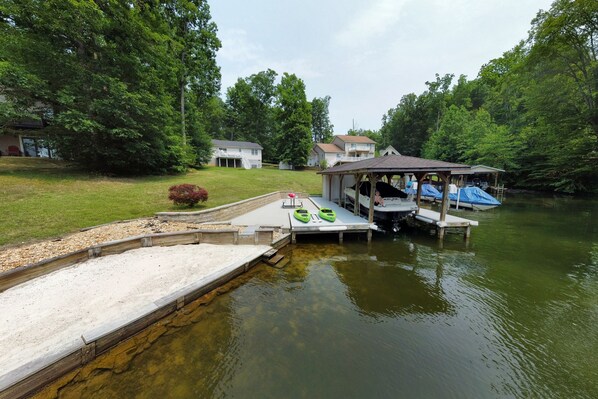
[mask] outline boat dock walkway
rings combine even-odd
[[[230,221],[234,225],[243,225],[247,226],[256,225],[277,227],[290,232],[292,242],[296,243],[296,235],[311,234],[336,233],[339,235],[339,242],[343,242],[343,233],[367,233],[370,240],[371,236],[371,228],[375,228],[364,219],[358,216],[332,202],[325,200],[321,197],[310,197],[296,200],[297,205],[301,204],[303,208],[308,210],[312,215],[312,219],[307,223],[300,222],[294,218],[293,213],[295,208],[282,207],[289,204],[289,200],[278,200],[235,218]],[[318,217],[318,210],[324,207],[329,208],[335,211],[337,217],[334,223],[323,220]]]

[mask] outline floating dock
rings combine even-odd
[[[308,210],[311,214],[311,220],[306,223],[300,221],[294,218],[293,213],[295,211],[286,209],[290,223],[291,229],[291,239],[294,244],[296,241],[296,235],[303,234],[339,233],[339,243],[343,242],[343,232],[356,233],[364,233],[368,234],[368,239],[371,239],[371,230],[376,228],[374,224],[370,224],[363,218],[358,216],[332,202],[325,200],[321,197],[309,197],[303,201],[303,208]],[[317,215],[320,208],[331,208],[336,214],[336,219],[333,223],[322,219]]]
[[[478,222],[471,220],[447,214],[444,221],[440,221],[440,213],[420,207],[419,212],[412,214],[412,218],[424,224],[432,225],[436,228],[439,238],[442,239],[447,229],[464,229],[464,236],[467,240],[470,236],[471,230],[471,226],[478,226]]]
[[[275,201],[231,220],[232,225],[244,225],[248,226],[255,225],[281,228],[284,231],[291,233],[291,241],[295,244],[297,235],[312,234],[338,234],[339,242],[343,242],[344,233],[366,233],[371,240],[371,230],[376,228],[374,224],[370,224],[364,218],[360,217],[332,202],[325,200],[321,197],[297,198],[295,208],[290,208],[288,199]],[[300,206],[311,213],[312,219],[307,223],[300,222],[293,217],[293,211]],[[325,207],[334,210],[337,217],[334,223],[319,219],[318,210]]]

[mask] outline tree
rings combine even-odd
[[[42,114],[48,127],[45,131],[51,136],[60,155],[92,170],[120,173],[161,173],[185,170],[186,162],[184,139],[180,133],[181,123],[177,105],[180,86],[177,78],[182,67],[176,51],[181,41],[167,16],[182,16],[188,11],[178,7],[189,6],[186,2],[165,3],[140,1],[114,2],[83,0],[77,2],[24,0],[5,0],[0,7],[0,85],[9,104],[3,109],[22,111],[33,104],[41,104],[36,112]],[[207,66],[215,56],[213,45],[197,45],[195,54],[203,57],[202,68],[188,68],[188,87],[194,87],[194,101],[213,94],[214,86],[199,84],[207,74],[213,77],[214,70]],[[210,41],[208,33],[203,31],[189,41]],[[204,13],[202,21],[210,17]],[[187,43],[191,48],[198,43]],[[199,101],[195,109],[202,108]]]
[[[277,89],[274,83],[278,73],[269,69],[243,79],[239,78],[235,84],[227,90],[226,107],[226,121],[227,137],[231,140],[242,140],[259,143],[263,148],[263,159],[268,160],[276,160],[275,128],[274,111],[273,105]]]
[[[170,27],[172,39],[170,49],[173,59],[177,60],[177,89],[180,114],[180,127],[183,147],[194,155],[188,161],[191,165],[195,159],[199,163],[204,163],[211,158],[207,155],[211,152],[211,143],[205,127],[201,125],[202,119],[200,115],[202,108],[207,108],[211,99],[217,94],[220,88],[220,70],[216,63],[216,51],[222,46],[216,35],[216,25],[212,22],[208,3],[204,0],[175,0],[163,3],[163,14]],[[186,122],[189,117],[194,123],[188,127]],[[186,141],[188,134],[192,136],[190,144]],[[193,100],[193,104],[187,105],[189,99]]]
[[[312,142],[311,131],[311,108],[309,103],[306,98],[304,82],[293,74],[284,73],[277,89],[277,119],[279,127],[278,146],[279,160],[295,167],[300,167],[306,164]]]
[[[312,138],[314,143],[329,143],[333,137],[333,129],[334,127],[331,123],[329,117],[329,106],[331,98],[329,95],[322,98],[314,98],[311,103],[312,121]]]

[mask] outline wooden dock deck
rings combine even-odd
[[[371,230],[374,226],[361,217],[355,215],[349,211],[332,202],[326,200],[321,197],[310,197],[303,201],[305,209],[309,210],[312,217],[310,221],[306,223],[299,221],[293,217],[293,210],[288,210],[289,221],[291,226],[292,242],[296,242],[296,235],[300,234],[339,233],[339,243],[343,241],[343,232],[354,233],[364,232],[368,234],[368,239],[371,239]],[[336,220],[332,222],[320,219],[317,212],[321,208],[331,208],[336,214]]]
[[[459,228],[464,230],[464,235],[466,239],[469,238],[471,231],[471,226],[478,226],[478,222],[471,220],[447,214],[443,222],[440,221],[440,213],[424,208],[420,208],[418,212],[413,214],[413,218],[420,222],[433,225],[436,227],[440,239],[444,238],[445,229],[450,228]]]

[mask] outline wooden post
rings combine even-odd
[[[375,194],[376,190],[377,176],[373,174],[369,175],[368,176],[368,177],[370,181],[370,197],[369,210],[368,221],[369,223],[373,223],[374,217],[374,204]]]
[[[417,209],[416,214],[419,214],[420,205],[421,201],[421,189],[422,183],[427,174],[426,173],[420,174],[415,173],[415,175],[417,179],[417,183],[418,187],[417,188],[416,201]]]
[[[333,201],[332,186],[332,181],[334,177],[334,175],[328,175],[329,179],[328,180],[328,200],[332,202]]]
[[[339,206],[344,206],[342,202],[344,194],[343,185],[342,183],[344,178],[344,175],[340,175],[339,180]]]
[[[356,181],[355,188],[354,211],[354,215],[359,216],[360,212],[360,204],[359,199],[360,193],[359,191],[361,183],[361,180],[363,176],[362,174],[358,174],[354,176]]]
[[[440,222],[444,222],[446,218],[447,211],[449,198],[449,191],[450,171],[446,174],[442,173],[438,173],[438,177],[439,176],[443,182],[443,196],[441,206],[440,218]],[[443,233],[444,236],[444,230]]]
[[[339,244],[343,244],[343,232],[341,232],[343,231],[339,232]]]
[[[368,229],[367,234],[367,241],[369,244],[372,240],[372,230],[370,229]]]
[[[296,234],[297,233],[293,232],[291,234],[291,242],[292,244],[296,244]]]

